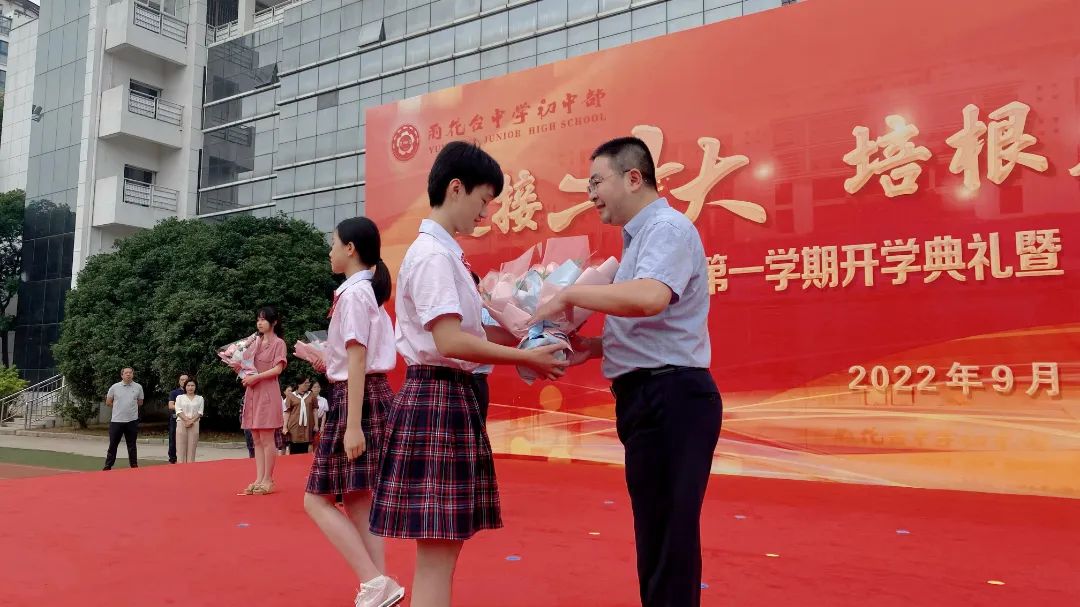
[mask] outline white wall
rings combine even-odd
[[[30,143],[31,115],[37,42],[38,20],[16,14],[13,23],[13,28],[10,36],[3,124],[0,136],[0,193],[15,189],[25,189],[26,185]]]
[[[181,11],[189,24],[184,67],[127,48],[122,52],[101,52],[108,30],[108,0],[90,0],[90,28],[84,105],[85,113],[77,209],[73,271],[76,275],[88,257],[111,248],[116,239],[129,235],[131,231],[122,227],[93,228],[94,193],[96,180],[122,174],[124,165],[129,164],[157,172],[157,184],[179,191],[178,216],[187,217],[195,215],[198,166],[198,151],[202,146],[201,125],[202,74],[206,59],[205,38],[206,0],[191,2]],[[101,93],[133,79],[160,88],[164,100],[184,106],[181,128],[181,150],[172,150],[162,146],[125,137],[102,140],[98,138],[102,108]]]

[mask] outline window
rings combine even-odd
[[[0,64],[6,65],[8,57],[8,41],[0,41]]]
[[[2,70],[0,70],[0,91],[2,91],[6,89],[6,71]]]
[[[152,98],[160,98],[161,90],[155,87],[134,80],[130,80],[130,91]]]
[[[327,93],[322,94],[317,97],[317,109],[322,110],[331,108],[335,108],[338,104],[338,91],[332,91]]]
[[[130,165],[125,165],[124,172],[124,179],[151,185],[154,183],[155,172]]]
[[[358,46],[363,47],[377,44],[386,40],[386,35],[384,23],[381,19],[379,21],[367,24],[362,27],[359,35]]]

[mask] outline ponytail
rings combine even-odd
[[[378,305],[382,306],[390,297],[392,286],[390,273],[388,267],[380,258],[374,266],[374,275],[371,281],[371,285],[375,295]]]
[[[383,305],[390,297],[392,286],[389,270],[381,258],[381,238],[377,225],[367,217],[355,217],[343,220],[336,228],[337,235],[342,244],[351,244],[355,247],[360,261],[374,270],[374,276],[370,282],[378,304]]]

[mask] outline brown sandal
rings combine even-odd
[[[268,484],[259,484],[254,488],[253,493],[255,495],[267,495],[272,493],[274,488],[274,484],[271,480]]]

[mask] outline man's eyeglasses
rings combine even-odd
[[[620,176],[626,173],[626,171],[618,171],[603,177],[595,176],[589,179],[586,190],[587,193],[591,195],[596,191],[600,184],[609,178],[615,176]]]

